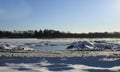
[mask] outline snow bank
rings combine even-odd
[[[104,50],[108,49],[113,50],[120,50],[120,44],[118,43],[113,43],[115,42],[112,43],[108,41],[77,41],[79,42],[74,42],[70,44],[67,48],[67,49],[71,49],[84,50]]]
[[[9,43],[5,44],[7,43],[3,44],[1,44],[0,47],[0,51],[7,52],[22,52],[33,51],[37,51],[35,49],[25,46],[17,46]]]

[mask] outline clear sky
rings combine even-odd
[[[63,31],[67,32],[67,31],[80,33],[83,32],[103,32],[108,31],[106,32],[120,31],[120,0],[0,0],[0,30],[33,30],[38,29],[36,30],[43,29],[51,29]]]

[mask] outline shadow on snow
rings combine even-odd
[[[44,66],[40,64],[35,64],[38,65],[41,67],[45,67],[49,69],[47,70],[53,71],[57,71],[70,70],[74,68],[67,66],[70,64],[75,65],[73,64],[83,65],[95,67],[108,68],[115,66],[120,66],[120,59],[112,61],[104,61],[103,59],[103,61],[99,59],[108,58],[120,58],[120,56],[113,57],[111,56],[106,57],[104,56],[91,56],[87,57],[61,57],[63,58],[59,57],[31,57],[29,58],[15,57],[10,58],[12,57],[0,57],[0,66],[7,66],[6,62],[7,63],[18,64],[24,63],[27,64],[31,63],[29,64],[34,63],[38,63],[43,62],[43,60],[47,61],[47,63],[53,64],[51,65]],[[86,71],[95,72],[111,72],[113,71],[105,70],[100,70],[96,69],[98,70],[94,69],[89,69]],[[26,68],[21,67],[19,68],[13,68],[20,71],[30,70],[32,69]]]

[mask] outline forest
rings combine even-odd
[[[51,30],[47,29],[41,30],[41,28],[38,32],[38,30],[33,30],[19,31],[13,30],[15,31],[10,31],[0,30],[0,38],[120,38],[120,32],[96,32],[82,33],[77,33],[63,32],[56,30]]]

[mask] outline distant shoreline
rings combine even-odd
[[[40,29],[39,31],[35,30],[21,31],[4,31],[0,30],[0,38],[35,38],[40,39],[49,38],[47,39],[56,38],[120,38],[120,32],[96,32],[82,33],[78,33],[64,32],[59,31],[55,30],[51,30],[47,29],[43,30]]]
[[[13,37],[15,38],[0,38],[1,39],[116,39],[120,39],[120,38],[116,37],[114,37],[110,38],[112,37],[103,38],[105,37],[101,38],[19,38]]]

